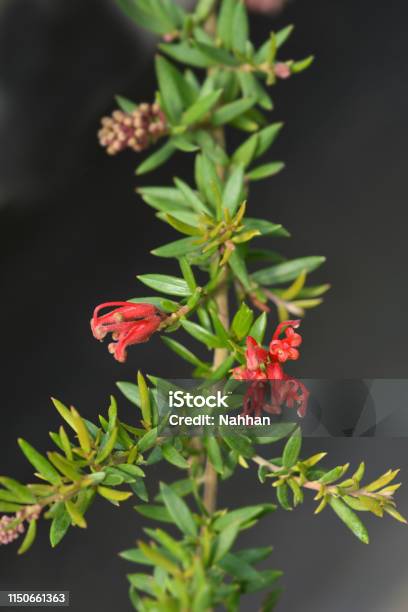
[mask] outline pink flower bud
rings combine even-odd
[[[271,14],[279,12],[283,9],[286,3],[286,0],[246,0],[246,4],[248,9],[254,12],[265,13],[271,13]]]
[[[165,115],[157,103],[151,104],[143,103],[130,113],[126,113],[120,110],[114,111],[111,117],[104,117],[101,121],[101,128],[98,133],[98,136],[101,146],[105,147],[108,154],[114,155],[128,148],[136,152],[141,152],[167,133],[167,123]]]
[[[274,69],[275,76],[280,79],[286,79],[290,77],[291,75],[291,71],[290,67],[287,63],[281,62],[279,62],[275,64]]]

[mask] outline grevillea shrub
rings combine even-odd
[[[159,409],[158,389],[172,386],[161,376],[138,372],[137,381],[117,384],[127,399],[141,410],[132,423],[121,421],[113,396],[107,414],[94,423],[82,417],[76,409],[52,399],[63,421],[58,431],[50,434],[55,449],[43,454],[20,438],[20,448],[35,470],[34,483],[24,485],[11,478],[0,477],[0,545],[20,539],[19,553],[25,553],[35,540],[37,520],[49,520],[51,546],[56,547],[71,528],[86,528],[93,499],[98,495],[117,506],[134,496],[140,499],[135,511],[160,525],[145,529],[146,536],[121,556],[137,566],[129,575],[131,603],[136,610],[201,611],[220,606],[229,610],[238,610],[241,596],[261,590],[266,592],[262,610],[271,610],[277,600],[279,571],[257,565],[270,556],[271,548],[241,548],[239,534],[281,507],[287,511],[301,504],[305,493],[312,493],[317,501],[316,514],[328,507],[364,544],[369,538],[359,512],[368,510],[381,518],[385,513],[404,523],[394,501],[396,471],[389,470],[373,482],[364,482],[364,463],[349,473],[349,465],[327,466],[324,451],[305,458],[301,454],[301,419],[307,411],[308,389],[287,372],[289,361],[298,359],[301,339],[298,328],[305,311],[319,305],[328,285],[308,285],[309,275],[325,261],[321,256],[308,256],[290,260],[265,246],[265,239],[275,247],[290,235],[281,224],[249,216],[251,182],[274,176],[285,167],[281,161],[262,161],[282,130],[282,123],[269,120],[273,105],[269,90],[310,67],[312,57],[297,61],[286,58],[283,48],[292,31],[292,26],[273,33],[259,46],[250,41],[246,4],[237,0],[200,0],[192,12],[187,12],[172,0],[117,0],[130,19],[161,37],[155,62],[158,89],[152,101],[140,104],[118,96],[118,109],[102,121],[99,140],[109,154],[135,155],[150,149],[136,169],[139,177],[158,168],[176,153],[194,159],[194,175],[188,183],[176,177],[172,185],[138,185],[139,197],[156,210],[156,217],[183,236],[152,250],[159,266],[162,257],[174,259],[174,275],[142,274],[137,278],[156,295],[102,304],[94,310],[90,327],[96,340],[109,339],[108,349],[119,363],[129,359],[142,363],[143,347],[132,347],[159,333],[167,349],[192,365],[192,376],[212,384],[247,382],[240,415],[281,415],[283,405],[294,417],[288,423],[277,422],[269,436],[255,435],[251,429],[231,435],[220,429],[204,436],[164,435],[169,414]],[[235,508],[217,508],[217,485],[253,465],[265,490],[265,503]],[[161,483],[158,493],[149,481],[149,466],[162,460],[173,465],[183,476],[171,483]],[[233,129],[242,135],[240,145],[232,150],[227,137]],[[199,342],[209,349],[207,360],[195,355],[193,346]],[[191,348],[180,341],[179,330],[192,337]],[[265,7],[267,3],[247,2],[251,6]]]

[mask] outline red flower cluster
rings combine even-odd
[[[120,110],[114,111],[111,117],[104,117],[102,120],[102,127],[98,134],[100,144],[106,148],[108,154],[115,155],[128,147],[138,153],[147,148],[159,138],[165,134],[167,130],[167,124],[165,116],[163,112],[158,104],[149,104],[143,103],[131,113],[126,113]]]
[[[114,341],[108,345],[108,350],[113,354],[115,359],[120,362],[125,362],[127,355],[126,350],[128,346],[148,341],[153,333],[158,329],[165,315],[154,306],[150,304],[126,302],[110,302],[102,304],[95,308],[91,322],[91,327],[93,335],[97,340],[103,341],[106,335],[111,333]],[[118,307],[104,315],[99,315],[100,310],[109,307]]]
[[[273,414],[280,414],[283,404],[290,408],[297,407],[299,416],[304,416],[306,412],[309,393],[303,383],[291,377],[284,372],[281,364],[289,360],[297,360],[299,356],[298,348],[302,341],[301,335],[294,331],[301,324],[299,320],[286,321],[278,325],[267,350],[258,344],[255,339],[249,336],[247,340],[246,365],[238,367],[233,370],[233,378],[240,380],[259,381],[251,384],[244,398],[244,414],[254,413],[258,415],[264,410]],[[266,399],[268,388],[266,381],[274,381],[270,383],[271,403],[267,404]],[[284,337],[279,337],[284,331]]]
[[[293,331],[299,326],[300,320],[294,321],[286,321],[278,325],[272,338],[268,351],[258,344],[255,339],[250,336],[247,338],[246,365],[233,369],[234,378],[243,380],[282,379],[285,377],[280,363],[284,363],[288,360],[297,360],[299,356],[299,352],[296,347],[300,345],[302,341],[301,335]],[[283,330],[285,330],[285,338],[279,338]]]

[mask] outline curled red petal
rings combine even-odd
[[[290,327],[294,328],[294,329],[298,328],[301,322],[299,319],[297,320],[288,320],[280,323],[277,327],[273,335],[272,340],[276,340],[285,328]]]
[[[149,340],[152,334],[157,330],[161,323],[161,317],[156,316],[148,319],[135,322],[132,325],[126,332],[119,334],[117,342],[112,342],[108,347],[109,351],[113,354],[116,360],[123,363],[127,357],[127,347],[136,344],[143,343]]]

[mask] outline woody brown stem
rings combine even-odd
[[[217,476],[216,471],[207,457],[204,480],[204,504],[207,510],[210,514],[213,513],[216,507],[217,487]],[[224,279],[214,297],[214,298],[218,308],[218,315],[224,327],[229,328],[228,298],[228,285]],[[224,361],[228,356],[228,349],[222,348],[218,348],[214,350],[213,369],[216,370]]]
[[[217,476],[216,472],[207,456],[204,478],[204,491],[203,496],[204,506],[210,514],[216,509],[217,489]],[[219,319],[227,330],[229,327],[228,286],[227,276],[225,272],[214,295],[214,300],[217,306]],[[213,365],[213,370],[216,370],[225,360],[228,356],[228,349],[224,348],[218,348],[214,350]],[[211,36],[215,36],[217,23],[215,13],[213,8],[213,13],[209,16],[205,25],[205,29]],[[224,129],[221,127],[213,130],[213,136],[218,145],[224,149],[226,146]],[[217,168],[217,173],[222,181],[225,177],[225,169],[220,164]]]

